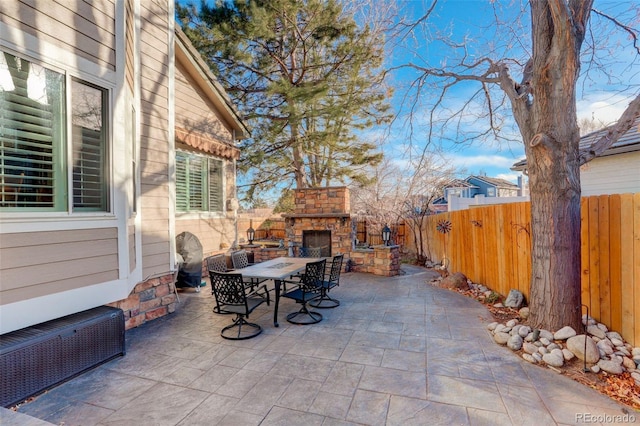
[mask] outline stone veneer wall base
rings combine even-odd
[[[124,313],[125,325],[126,330],[139,326],[147,322],[174,312],[176,308],[176,304],[177,300],[174,283],[174,274],[170,274],[159,277],[150,279],[144,282],[137,284],[131,293],[128,298],[107,305],[122,309]]]

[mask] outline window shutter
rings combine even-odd
[[[191,156],[188,163],[189,201],[188,206],[191,211],[200,211],[204,210],[203,184],[205,181],[203,178],[203,164],[205,160],[204,158],[197,156]]]
[[[222,161],[211,159],[209,161],[209,210],[219,212],[223,211],[223,188]]]
[[[208,211],[223,212],[223,161],[187,152],[176,151],[176,211],[187,212],[199,212]]]
[[[188,211],[187,178],[187,156],[181,152],[176,152],[176,211]]]

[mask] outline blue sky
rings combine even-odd
[[[459,43],[466,37],[469,55],[486,56],[488,48],[494,51],[492,58],[497,59],[508,53],[512,58],[518,49],[526,49],[530,42],[528,3],[524,0],[439,0],[438,6],[423,29],[428,32],[416,31],[401,44],[389,49],[386,66],[396,66],[408,63],[437,65],[451,61],[450,53],[442,43],[430,41],[439,32],[445,33]],[[584,117],[608,124],[616,121],[640,87],[640,58],[634,51],[628,36],[623,31],[613,31],[600,25],[601,30],[595,29],[592,34],[597,43],[606,42],[601,58],[607,67],[608,75],[591,70],[587,78],[581,77],[577,102],[578,120]],[[428,129],[427,97],[422,98],[423,104],[417,108],[409,127],[408,112],[411,104],[401,99],[407,94],[406,87],[415,77],[415,73],[405,70],[393,72],[388,83],[395,88],[391,102],[398,117],[390,128],[376,128],[361,135],[371,141],[381,143],[384,153],[400,166],[408,164],[407,150],[409,146],[416,152],[422,150]],[[461,178],[471,174],[483,174],[516,182],[518,174],[510,170],[511,166],[525,156],[520,141],[499,142],[486,138],[461,145],[444,141],[440,145],[445,162],[461,170]],[[617,17],[636,28],[640,25],[640,11],[635,0],[595,0],[594,8]],[[397,0],[399,12],[410,19],[423,16],[433,0]],[[468,84],[449,91],[446,104],[451,108],[469,99],[469,93],[478,89],[478,84]],[[504,133],[514,139],[520,139],[509,110],[505,117]],[[464,128],[481,131],[487,128],[486,121],[466,118]],[[523,38],[512,37],[506,42],[504,36],[512,33],[523,33]],[[382,0],[372,0],[377,7],[389,7],[388,3]],[[604,20],[592,14],[591,21],[600,24]],[[635,16],[629,17],[628,11],[635,4]],[[449,130],[445,136],[456,140],[455,133]],[[501,22],[502,26],[496,26],[496,16]],[[513,26],[513,22],[521,22],[521,27]],[[188,0],[177,0],[184,4]],[[583,72],[588,65],[583,64]],[[442,110],[440,116],[447,115]]]
[[[508,52],[512,58],[530,43],[528,7],[524,4],[522,24],[519,28],[513,25],[521,11],[519,1],[498,2],[496,16],[504,22],[504,26],[496,27],[493,5],[488,1],[441,0],[427,26],[414,33],[412,38],[406,38],[402,46],[396,46],[391,50],[387,65],[396,66],[410,62],[421,65],[429,64],[435,66],[453,61],[452,51],[442,44],[431,40],[440,32],[445,33],[453,40],[461,43],[466,37],[469,57],[481,57],[492,51],[491,57],[495,59]],[[588,77],[580,79],[577,103],[578,119],[585,117],[608,125],[617,119],[635,94],[632,84],[640,81],[638,56],[634,54],[629,37],[622,31],[612,32],[610,26],[608,30],[594,30],[593,37],[599,43],[606,39],[608,48],[602,58],[610,75],[590,71]],[[460,145],[442,141],[446,162],[464,170],[463,174],[481,174],[516,181],[518,174],[510,170],[511,165],[524,157],[524,150],[520,142],[497,142],[489,138]],[[407,120],[410,103],[401,101],[406,94],[406,86],[414,79],[416,74],[405,69],[393,73],[391,83],[395,88],[393,105],[399,116],[384,142],[384,152],[400,163],[406,161],[405,148],[408,143],[420,151],[426,138],[429,96],[424,96],[422,100],[425,105],[413,112],[413,132],[411,133]],[[470,93],[480,87],[476,84],[467,84],[450,91],[447,96],[447,104],[451,107],[466,101]],[[422,16],[430,5],[432,1],[415,0],[400,2],[400,12],[409,16]],[[617,17],[634,3],[628,2],[596,1],[593,7]],[[482,130],[487,127],[486,121],[477,121],[469,116],[464,128]],[[519,138],[511,116],[507,114],[504,128],[506,134]],[[519,45],[517,37],[509,37],[510,31],[526,33]],[[592,14],[592,22],[599,25],[604,20]],[[638,11],[634,21],[626,20],[638,27]],[[447,131],[446,136],[457,139],[453,131]],[[517,79],[517,69],[513,68],[513,75]],[[583,64],[583,72],[588,67]]]

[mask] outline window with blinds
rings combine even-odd
[[[65,81],[63,75],[9,54],[0,52],[0,206],[3,210],[12,209],[47,210],[65,210],[67,206],[64,198],[66,179],[57,166],[64,162],[64,123]]]
[[[222,212],[223,200],[223,161],[189,152],[176,151],[176,211],[183,212],[199,212],[203,211],[216,212]]]
[[[72,114],[73,183],[73,209],[87,211],[107,211],[106,186],[106,133],[104,123],[105,104],[106,100],[104,90],[73,79],[71,84]]]
[[[98,88],[8,53],[0,51],[0,211],[68,211],[70,196],[67,183],[71,179],[73,187],[72,210],[89,210],[104,211],[108,210],[106,170],[107,165],[106,105],[106,90]],[[67,90],[71,90],[71,109],[66,106]],[[73,165],[69,167],[66,154],[72,151]],[[71,137],[67,136],[67,119],[71,119]]]

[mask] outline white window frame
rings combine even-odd
[[[56,53],[60,53],[61,49],[49,49],[48,54],[36,54],[28,49],[28,42],[26,48],[21,49],[3,41],[0,49],[0,53],[7,53],[54,71],[63,75],[65,86],[65,107],[64,116],[65,139],[62,143],[62,149],[65,156],[65,161],[62,179],[66,179],[66,208],[58,210],[50,209],[42,209],[38,210],[28,207],[16,209],[0,209],[0,217],[10,220],[22,221],[31,219],[52,218],[114,218],[114,201],[113,189],[115,185],[114,179],[113,162],[114,145],[113,140],[113,123],[114,111],[113,94],[115,86],[113,82],[96,77],[91,73],[82,71],[52,58]],[[106,155],[103,160],[105,171],[103,179],[106,186],[105,200],[106,210],[92,210],[74,209],[73,182],[73,153],[71,109],[72,103],[72,80],[103,90],[104,99],[102,115],[105,138]],[[115,74],[102,72],[102,75],[110,76]],[[96,68],[94,64],[87,68]]]

